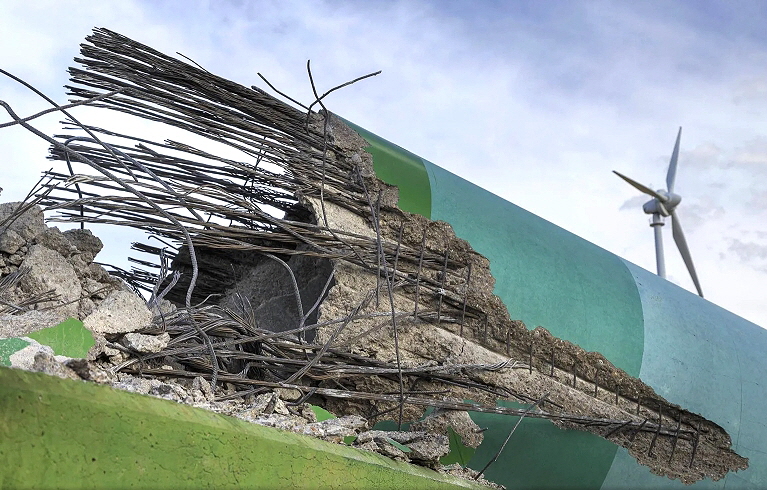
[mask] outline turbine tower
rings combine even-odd
[[[681,196],[673,192],[676,174],[680,141],[682,128],[680,127],[668,169],[666,178],[667,190],[653,190],[616,171],[612,171],[635,188],[653,198],[643,205],[644,213],[653,215],[650,225],[654,230],[657,272],[660,277],[666,277],[662,237],[662,227],[664,223],[664,218],[671,216],[673,237],[699,295],[703,297],[702,291],[692,260],[679,218],[675,210],[681,201]]]

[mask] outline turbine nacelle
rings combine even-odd
[[[665,199],[654,198],[643,204],[643,211],[647,214],[659,214],[665,217],[670,216],[682,199],[680,195],[662,190],[657,190],[656,193]]]

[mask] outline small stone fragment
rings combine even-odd
[[[80,377],[72,370],[57,360],[55,356],[45,351],[41,350],[35,354],[33,364],[30,370],[66,379],[80,380]]]
[[[343,442],[344,437],[356,435],[358,430],[367,427],[367,422],[363,417],[353,415],[337,418],[327,419],[323,421],[308,424],[303,428],[302,433],[334,442],[338,443]]]
[[[107,371],[84,359],[72,359],[65,362],[65,365],[72,370],[82,379],[86,381],[90,381],[101,384],[110,384],[114,379],[114,375]]]
[[[392,431],[380,431],[374,430],[361,433],[355,442],[355,446],[364,444],[374,441],[380,449],[382,454],[389,455],[402,453],[408,458],[429,466],[436,467],[441,457],[449,453],[449,442],[447,436],[422,432]],[[390,443],[388,438],[407,447],[411,452],[405,453]]]
[[[55,310],[34,310],[18,315],[0,315],[0,338],[4,338],[19,337],[44,328],[58,324],[64,319],[63,315]]]
[[[25,242],[23,238],[19,234],[12,230],[8,229],[0,234],[0,251],[10,255],[15,254]]]
[[[39,245],[43,246],[60,254],[62,257],[67,258],[77,252],[77,249],[66,239],[64,234],[56,227],[50,227],[35,237],[35,242]]]
[[[300,390],[289,388],[276,388],[275,391],[282,400],[290,402],[294,402],[301,399],[303,395]]]
[[[410,427],[411,431],[418,431],[448,435],[447,429],[450,427],[461,437],[461,443],[468,447],[477,448],[482,442],[484,436],[478,425],[472,421],[467,411],[443,410],[430,415],[419,421],[412,423]]]
[[[20,284],[23,291],[30,295],[42,294],[52,290],[59,296],[59,301],[63,304],[56,309],[64,316],[77,316],[78,308],[77,300],[81,297],[81,285],[73,267],[58,253],[41,245],[33,245],[23,260],[23,266],[30,267],[30,271],[21,278]]]
[[[127,347],[141,353],[156,353],[160,352],[166,348],[170,340],[170,335],[166,332],[164,332],[158,336],[152,335],[146,335],[138,333],[129,333],[125,334],[122,340],[122,344]]]
[[[134,293],[122,290],[112,292],[99,306],[94,312],[83,320],[84,326],[93,332],[100,333],[114,333],[133,332],[149,325],[152,319],[152,315],[143,300]]]
[[[0,236],[8,229],[18,234],[25,242],[30,241],[37,235],[45,230],[44,218],[42,210],[39,206],[35,205],[14,219],[12,223],[0,228]],[[0,222],[15,212],[23,203],[19,202],[9,202],[5,203],[0,203]]]
[[[83,259],[86,263],[91,263],[95,257],[103,248],[103,242],[88,229],[72,229],[64,232],[63,235],[76,249],[81,255]]]
[[[200,376],[194,378],[192,382],[191,389],[194,390],[199,391],[206,400],[212,400],[214,395],[212,390],[211,385],[206,379]]]

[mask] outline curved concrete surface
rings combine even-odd
[[[375,135],[371,151],[376,172],[385,182],[400,186],[400,207],[452,225],[457,234],[490,260],[490,268],[496,280],[495,293],[504,301],[512,318],[523,320],[528,327],[544,326],[555,335],[602,354],[631,375],[638,376],[663,397],[719,424],[732,436],[734,451],[750,459],[749,468],[717,482],[706,480],[694,484],[691,488],[767,488],[767,423],[764,419],[767,402],[767,385],[759,375],[767,371],[767,331],[607,251],[600,248],[427,161],[419,159],[428,177],[427,183],[413,167],[418,160],[410,153]],[[651,474],[647,468],[638,464],[626,451],[594,435],[571,431],[560,431],[547,422],[525,420],[496,465],[488,471],[487,477],[512,488],[677,488],[684,484]],[[469,466],[480,467],[494,454],[516,418],[501,419],[486,415],[472,416],[481,427],[492,426]],[[431,206],[406,207],[426,195]],[[409,169],[397,178],[399,167]],[[401,162],[392,156],[407,155]],[[363,130],[360,135],[367,138],[371,134]]]

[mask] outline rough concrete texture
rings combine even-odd
[[[0,236],[5,234],[6,231],[12,231],[26,242],[30,241],[45,229],[42,210],[38,206],[34,206],[25,212],[20,214],[17,213],[19,206],[23,204],[19,202],[8,202],[4,203],[0,203],[0,223],[4,222],[8,217],[15,216],[12,222],[0,226]],[[11,254],[15,252],[5,252]]]
[[[62,315],[53,310],[47,310],[43,311],[37,310],[33,310],[22,314],[16,315],[6,314],[0,315],[0,338],[18,337],[39,330],[48,326],[53,326],[62,320]]]
[[[519,365],[475,374],[485,384],[504,388],[524,403],[547,397],[540,407],[548,412],[618,420],[659,420],[667,429],[701,427],[699,441],[677,444],[675,437],[653,437],[653,433],[613,432],[581,424],[559,423],[562,427],[588,430],[628,448],[633,457],[656,473],[688,483],[705,478],[720,479],[729,471],[747,468],[747,461],[731,450],[731,438],[721,427],[662,398],[639,379],[631,377],[597,352],[588,352],[567,341],[553,337],[544,327],[529,331],[521,322],[511,320],[503,303],[493,294],[494,282],[487,260],[472,250],[466,242],[456,237],[450,226],[396,209],[396,191],[373,178],[365,180],[370,195],[382,194],[378,228],[386,246],[417,257],[423,240],[427,266],[400,258],[397,275],[419,279],[421,287],[417,294],[411,282],[403,281],[393,290],[393,303],[389,302],[385,283],[367,269],[346,261],[334,261],[335,284],[321,305],[321,321],[347,318],[352,310],[358,315],[351,321],[318,329],[318,343],[333,340],[333,345],[389,362],[396,360],[394,332],[391,319],[363,315],[389,311],[413,314],[397,316],[396,332],[402,366],[430,363],[459,364],[496,363],[515,358]],[[376,224],[326,200],[324,217],[318,199],[304,197],[302,201],[320,223],[326,217],[332,229],[374,238]],[[335,143],[363,167],[371,167],[371,157],[364,152],[365,142],[338,121],[332,125]],[[365,416],[395,407],[391,404],[362,400],[328,400],[328,408],[338,413],[358,413]],[[391,393],[399,390],[396,379],[374,376],[356,378],[353,383],[358,391]],[[494,404],[496,395],[457,388],[449,396]],[[406,420],[417,420],[423,411],[410,406],[405,409]],[[696,451],[696,465],[688,466],[692,451]],[[417,389],[437,389],[424,382]]]
[[[383,488],[481,488],[475,483],[415,466],[396,462],[382,456],[241,421],[181,404],[120,392],[91,383],[79,383],[23,371],[0,368],[0,459],[5,463],[0,470],[0,485],[5,488],[123,488],[127,482],[138,488]]]
[[[68,317],[81,319],[91,313],[110,291],[126,288],[121,281],[111,276],[100,266],[92,262],[102,246],[101,241],[88,230],[69,230],[62,233],[58,228],[46,226],[40,206],[32,206],[20,213],[20,203],[1,203],[0,211],[0,226],[0,301],[0,315],[7,314],[21,316],[37,309],[45,309],[57,317],[51,323],[41,324],[41,328],[51,326]],[[30,324],[38,318],[29,321],[19,320]]]
[[[481,428],[475,423],[472,420],[467,412],[463,412],[450,410],[448,411],[440,410],[425,417],[421,420],[410,424],[410,430],[440,434],[444,434],[448,433],[448,428],[452,428],[461,438],[462,444],[468,447],[475,448],[479,446],[483,440],[483,433]]]
[[[81,297],[82,288],[72,265],[68,262],[58,253],[39,244],[31,247],[21,266],[31,268],[30,272],[21,279],[21,289],[29,295],[39,295],[48,291],[53,290],[63,304],[59,308],[59,312],[64,316],[77,316],[79,306],[77,301]]]
[[[144,300],[131,291],[119,290],[109,294],[94,312],[87,316],[83,321],[86,328],[96,333],[114,333],[133,332],[149,326],[153,317]]]
[[[365,448],[373,448],[372,443],[378,446],[378,449],[393,456],[397,459],[403,458],[418,461],[430,466],[435,466],[439,464],[439,459],[450,452],[447,435],[416,431],[391,431],[371,430],[360,434],[354,445]],[[406,447],[408,452],[391,443],[392,440]]]
[[[170,340],[170,336],[166,331],[161,334],[156,336],[154,335],[146,335],[138,333],[128,333],[122,338],[123,345],[140,353],[156,353],[161,351],[166,348]]]
[[[59,364],[63,363],[67,359],[61,355],[57,360],[53,349],[49,346],[43,345],[28,337],[21,337],[21,339],[29,343],[26,347],[16,352],[9,357],[10,361],[10,367],[32,371],[39,371],[51,374],[44,369],[39,369],[44,367],[43,362],[50,359]],[[37,357],[39,353],[43,356],[38,363]],[[61,371],[57,367],[56,371]]]
[[[63,232],[64,237],[75,247],[76,253],[80,254],[83,261],[90,264],[103,247],[103,242],[88,229],[73,229]]]
[[[327,260],[320,260],[300,255],[295,255],[285,259],[285,263],[289,266],[295,277],[300,299],[299,303],[291,276],[282,263],[275,259],[264,256],[253,265],[241,270],[239,279],[226,293],[220,304],[239,312],[253,310],[252,316],[257,319],[257,325],[262,325],[272,331],[280,332],[298,328],[302,322],[302,316],[306,316],[304,324],[313,324],[317,322],[317,310],[310,312],[311,308],[323,294],[324,288],[332,271],[332,264]],[[306,335],[308,340],[313,340],[315,332],[311,331]]]

